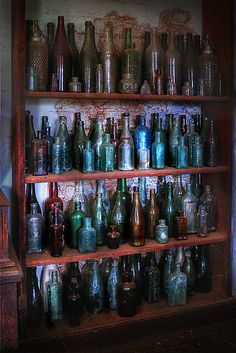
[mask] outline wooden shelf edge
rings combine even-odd
[[[111,94],[85,93],[63,92],[34,92],[26,91],[24,95],[28,98],[65,99],[76,99],[81,100],[79,99],[96,100],[130,100],[153,101],[165,101],[194,102],[228,102],[231,98],[228,96],[187,96],[177,95],[173,96],[167,95],[152,95],[130,94],[125,94],[115,93]]]
[[[140,253],[144,253],[154,251],[161,251],[166,250],[171,248],[175,248],[183,246],[191,246],[198,245],[219,243],[227,241],[227,234],[219,232],[210,233],[206,238],[201,238],[191,234],[187,240],[177,241],[173,238],[170,238],[168,243],[164,244],[159,244],[152,240],[146,239],[146,242],[145,246],[136,248],[131,246],[128,244],[122,244],[119,248],[114,250],[110,249],[106,246],[98,247],[96,253],[80,254],[77,249],[71,249],[66,246],[61,257],[52,257],[47,249],[43,253],[31,254],[26,255],[26,267],[30,267],[41,266],[52,264],[63,264],[71,262],[79,261],[83,261],[102,258],[106,258],[110,257],[115,258],[121,256]]]
[[[120,171],[116,170],[113,172],[103,172],[99,171],[92,173],[83,173],[78,170],[74,169],[70,171],[63,174],[57,175],[50,173],[44,176],[35,176],[28,174],[25,175],[24,180],[25,183],[35,183],[58,182],[63,182],[81,180],[86,180],[109,179],[129,178],[140,177],[153,177],[171,175],[196,174],[226,173],[230,171],[230,167],[226,166],[219,166],[217,167],[209,167],[195,168],[179,169],[168,167],[164,169],[158,170],[155,169],[141,170],[134,169],[133,171]]]

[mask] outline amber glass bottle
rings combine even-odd
[[[46,198],[44,205],[45,226],[46,231],[49,231],[49,214],[51,210],[51,208],[54,204],[56,202],[60,203],[60,209],[63,210],[63,202],[61,198],[59,197],[58,196],[58,186],[56,182],[54,183],[50,183],[49,186],[49,197]]]
[[[179,216],[175,217],[174,230],[174,236],[176,240],[185,240],[188,238],[187,233],[187,219],[188,218],[184,217],[184,212],[182,211],[178,211],[178,215]]]
[[[147,238],[154,239],[155,237],[155,229],[159,219],[159,210],[156,199],[155,191],[154,189],[150,189],[150,199],[148,204],[147,207],[145,215],[145,221],[146,234],[145,234]]]
[[[145,243],[145,222],[142,207],[139,198],[139,191],[138,187],[134,187],[133,202],[131,213],[130,224],[130,245],[136,247],[143,246]]]

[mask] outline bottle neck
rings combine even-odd
[[[75,39],[75,35],[74,24],[70,23],[67,24],[68,34],[68,40],[70,44],[72,47],[76,47]]]
[[[54,184],[53,196],[55,197],[58,197],[58,185],[56,181]]]
[[[191,50],[193,50],[193,42],[192,33],[187,33],[187,38],[186,47],[186,51]]]
[[[64,18],[63,16],[59,16],[58,19],[58,23],[57,30],[56,34],[55,41],[59,39],[59,37],[63,37],[67,40],[65,28],[64,23]]]
[[[125,31],[125,49],[130,49],[132,46],[132,29],[130,28],[126,28]]]
[[[168,37],[169,37],[168,49],[174,50],[175,48],[175,36],[174,31],[169,31]]]
[[[34,200],[36,199],[35,188],[35,184],[27,184],[27,199],[29,196],[30,200]]]
[[[88,45],[94,44],[95,46],[95,44],[94,27],[92,23],[93,22],[87,21],[85,24],[85,32],[84,41],[83,45],[87,46]]]
[[[127,190],[127,188],[126,179],[124,178],[120,179],[118,179],[118,182],[117,189],[122,192],[126,192]]]
[[[112,123],[111,130],[110,129],[111,133],[111,138],[112,140],[116,140],[118,139],[117,130],[117,125],[116,123]]]

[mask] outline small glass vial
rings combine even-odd
[[[197,91],[197,95],[200,96],[204,96],[206,95],[205,88],[204,80],[201,78],[200,77],[198,84]]]
[[[198,209],[197,218],[197,236],[202,237],[207,237],[208,230],[207,219],[207,215],[206,206],[200,205]]]
[[[150,95],[151,93],[151,89],[149,83],[148,84],[147,80],[145,80],[141,87],[140,92],[141,95]]]
[[[37,91],[38,89],[38,76],[33,67],[29,67],[26,74],[26,90],[31,91]]]
[[[101,146],[101,171],[106,172],[110,172],[114,171],[114,147],[110,142],[110,134],[105,134],[103,140],[103,142]]]
[[[61,160],[61,149],[60,138],[58,137],[56,137],[55,141],[52,147],[52,173],[58,175],[58,174],[62,174],[63,172]]]
[[[185,81],[183,86],[182,89],[182,95],[187,96],[193,96],[193,89],[190,84],[190,82],[186,81]]]
[[[102,64],[97,64],[96,67],[96,93],[104,93],[104,73],[103,69]]]
[[[179,169],[184,169],[188,167],[188,147],[184,145],[184,137],[182,136],[178,138],[178,142],[179,142],[176,149],[176,168]]]
[[[187,231],[187,219],[188,218],[184,217],[184,212],[182,211],[178,211],[178,215],[179,216],[175,217],[175,239],[178,240],[185,240],[188,238]]]
[[[38,176],[43,176],[48,174],[48,141],[42,138],[42,133],[41,131],[37,131],[37,139],[33,140],[32,144],[33,150],[33,158],[34,162],[33,169],[33,175]]]
[[[175,95],[177,94],[176,83],[173,77],[169,77],[167,84],[167,95]]]
[[[128,170],[133,170],[134,168],[134,148],[132,144],[130,143],[130,139],[128,138],[123,138],[121,144],[119,145],[118,152],[118,169],[121,170],[127,171]]]
[[[164,93],[164,81],[163,76],[161,70],[162,69],[158,69],[156,75],[156,94],[159,95],[163,95]]]
[[[146,170],[150,168],[150,152],[148,148],[146,148],[143,142],[143,140],[140,144],[140,147],[137,151],[137,169],[140,170]]]
[[[203,145],[199,142],[201,141],[200,137],[196,137],[195,140],[195,144],[193,144],[192,149],[192,166],[198,168],[203,167]]]
[[[165,145],[161,140],[161,132],[155,132],[155,141],[152,145],[152,168],[157,169],[164,169],[165,167]]]
[[[120,239],[121,235],[120,234],[117,230],[117,227],[115,225],[111,225],[107,234],[107,244],[108,248],[112,249],[116,249],[119,248],[120,243]]]
[[[78,77],[72,77],[71,80],[71,82],[69,82],[69,91],[72,92],[76,92],[81,93],[81,82],[80,82]]]
[[[168,225],[167,227],[165,219],[161,219],[160,218],[159,223],[156,227],[155,232],[155,239],[157,243],[164,244],[168,242]]]
[[[50,82],[50,91],[53,92],[57,92],[58,90],[58,81],[56,73],[52,73],[51,75]]]
[[[91,145],[91,141],[85,141],[85,146],[82,152],[82,169],[83,173],[93,173],[94,171],[94,150],[93,150]]]

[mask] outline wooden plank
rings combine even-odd
[[[61,257],[52,257],[48,249],[47,249],[42,253],[34,254],[30,254],[26,255],[26,266],[29,267],[41,266],[55,263],[59,264],[78,261],[82,261],[94,259],[105,258],[111,257],[114,258],[121,256],[132,254],[143,253],[154,251],[162,251],[167,249],[180,247],[185,245],[185,247],[190,246],[204,244],[209,244],[225,242],[227,238],[225,233],[213,232],[215,233],[209,233],[206,238],[202,238],[195,236],[189,236],[188,240],[177,241],[173,238],[170,238],[168,243],[164,244],[157,244],[154,240],[146,239],[146,243],[145,246],[136,248],[131,246],[128,244],[122,244],[119,248],[114,250],[110,249],[106,246],[98,247],[95,253],[84,254],[80,254],[77,249],[71,249],[66,246]]]

